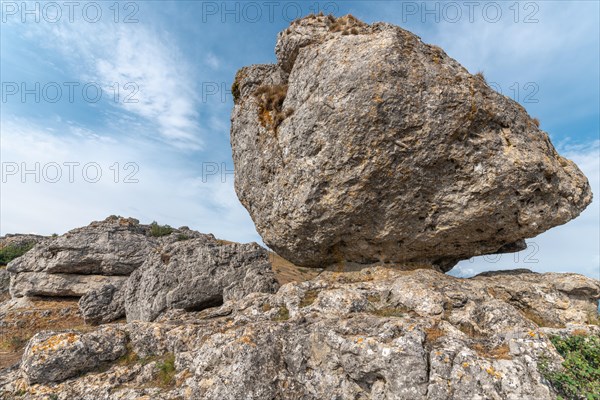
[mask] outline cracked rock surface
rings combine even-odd
[[[0,373],[0,393],[4,398],[41,399],[50,392],[60,399],[136,399],[140,398],[240,400],[265,399],[491,399],[548,400],[557,398],[555,392],[540,375],[538,364],[542,358],[557,367],[562,360],[548,338],[548,334],[582,333],[600,335],[599,326],[587,324],[595,313],[600,292],[600,282],[574,274],[538,274],[523,271],[462,279],[425,269],[410,271],[378,266],[359,270],[327,270],[314,280],[285,284],[276,294],[254,293],[240,299],[231,299],[220,306],[197,312],[170,310],[155,321],[106,325],[98,331],[77,336],[75,341],[64,341],[65,333],[40,333],[29,345],[21,365]],[[122,356],[121,361],[111,363],[92,356],[83,360],[82,354],[97,354],[109,337],[118,342],[116,354],[109,352],[105,359]],[[161,383],[161,367],[170,356],[173,360],[174,372],[169,385]],[[89,335],[96,335],[99,343],[81,345]],[[553,308],[554,313],[539,313]]]
[[[283,257],[300,266],[321,267],[341,261],[361,263],[388,262],[404,265],[408,262],[421,262],[448,271],[459,260],[500,251],[518,251],[521,242],[578,216],[592,199],[589,183],[577,166],[557,153],[548,136],[517,102],[492,90],[481,75],[473,75],[438,47],[423,43],[419,37],[399,27],[384,23],[365,24],[350,16],[342,17],[310,16],[297,21],[278,35],[276,47],[277,64],[248,66],[238,71],[233,88],[235,104],[232,114],[231,138],[237,195],[250,214],[265,243]]]

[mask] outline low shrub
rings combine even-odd
[[[35,243],[31,242],[33,243],[29,243],[21,245],[9,245],[4,247],[0,249],[0,265],[7,265],[11,261],[21,256],[35,246]]]
[[[150,225],[150,235],[154,237],[160,237],[168,235],[172,233],[174,229],[171,226],[167,225],[160,225],[155,221],[153,221]]]
[[[600,400],[600,336],[573,335],[568,337],[551,336],[550,340],[564,359],[561,370],[556,371],[549,368],[547,360],[542,360],[539,366],[542,373],[560,395],[557,399],[582,400]]]

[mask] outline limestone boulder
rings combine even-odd
[[[480,74],[473,75],[437,46],[425,44],[415,34],[387,23],[364,24],[351,16],[341,17],[311,16],[297,21],[278,35],[276,48],[277,64],[248,66],[238,71],[233,88],[235,104],[232,114],[231,137],[237,195],[250,214],[265,243],[283,257],[301,266],[315,267],[341,262],[369,263],[378,262],[433,265],[446,272],[459,260],[478,255],[521,250],[524,240],[576,218],[593,199],[588,180],[574,163],[559,155],[540,125],[520,104],[494,91]]]

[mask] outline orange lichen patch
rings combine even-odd
[[[502,374],[497,371],[491,366],[485,369],[488,374],[497,379],[498,379],[502,378]]]
[[[467,368],[471,365],[467,362],[463,362],[462,365],[463,368]]]
[[[32,353],[51,351],[55,350],[59,348],[64,347],[77,341],[80,337],[80,335],[72,332],[59,334],[52,336],[45,341],[33,346],[31,349]]]
[[[255,347],[256,347],[256,345],[252,340],[250,336],[246,335],[244,335],[238,339],[239,342]]]
[[[357,344],[362,344],[364,341],[364,339],[362,338],[358,338],[356,341]]]

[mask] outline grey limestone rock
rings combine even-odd
[[[162,312],[168,309],[200,310],[221,304],[226,301],[240,298],[252,292],[275,292],[279,286],[272,271],[268,256],[268,252],[255,243],[245,244],[220,242],[209,236],[175,243],[167,246],[159,253],[150,255],[144,264],[132,274],[123,289],[126,315],[128,321],[138,320],[152,321]]]
[[[107,326],[90,333],[66,332],[59,333],[51,332],[42,332],[33,337],[26,348],[21,364],[21,368],[29,383],[48,383],[63,380],[97,368],[103,363],[115,360],[126,353],[127,336],[125,331],[111,326]]]
[[[518,103],[494,91],[481,75],[473,75],[440,48],[423,43],[419,37],[399,27],[384,23],[368,25],[350,17],[312,16],[296,21],[278,36],[276,48],[277,64],[248,66],[238,71],[233,88],[235,104],[232,114],[231,138],[237,195],[250,214],[265,243],[283,257],[301,266],[325,266],[342,261],[360,263],[388,262],[400,264],[413,261],[449,270],[458,260],[484,254],[520,250],[524,240],[577,217],[592,199],[589,183],[577,166],[557,153],[548,136]]]

